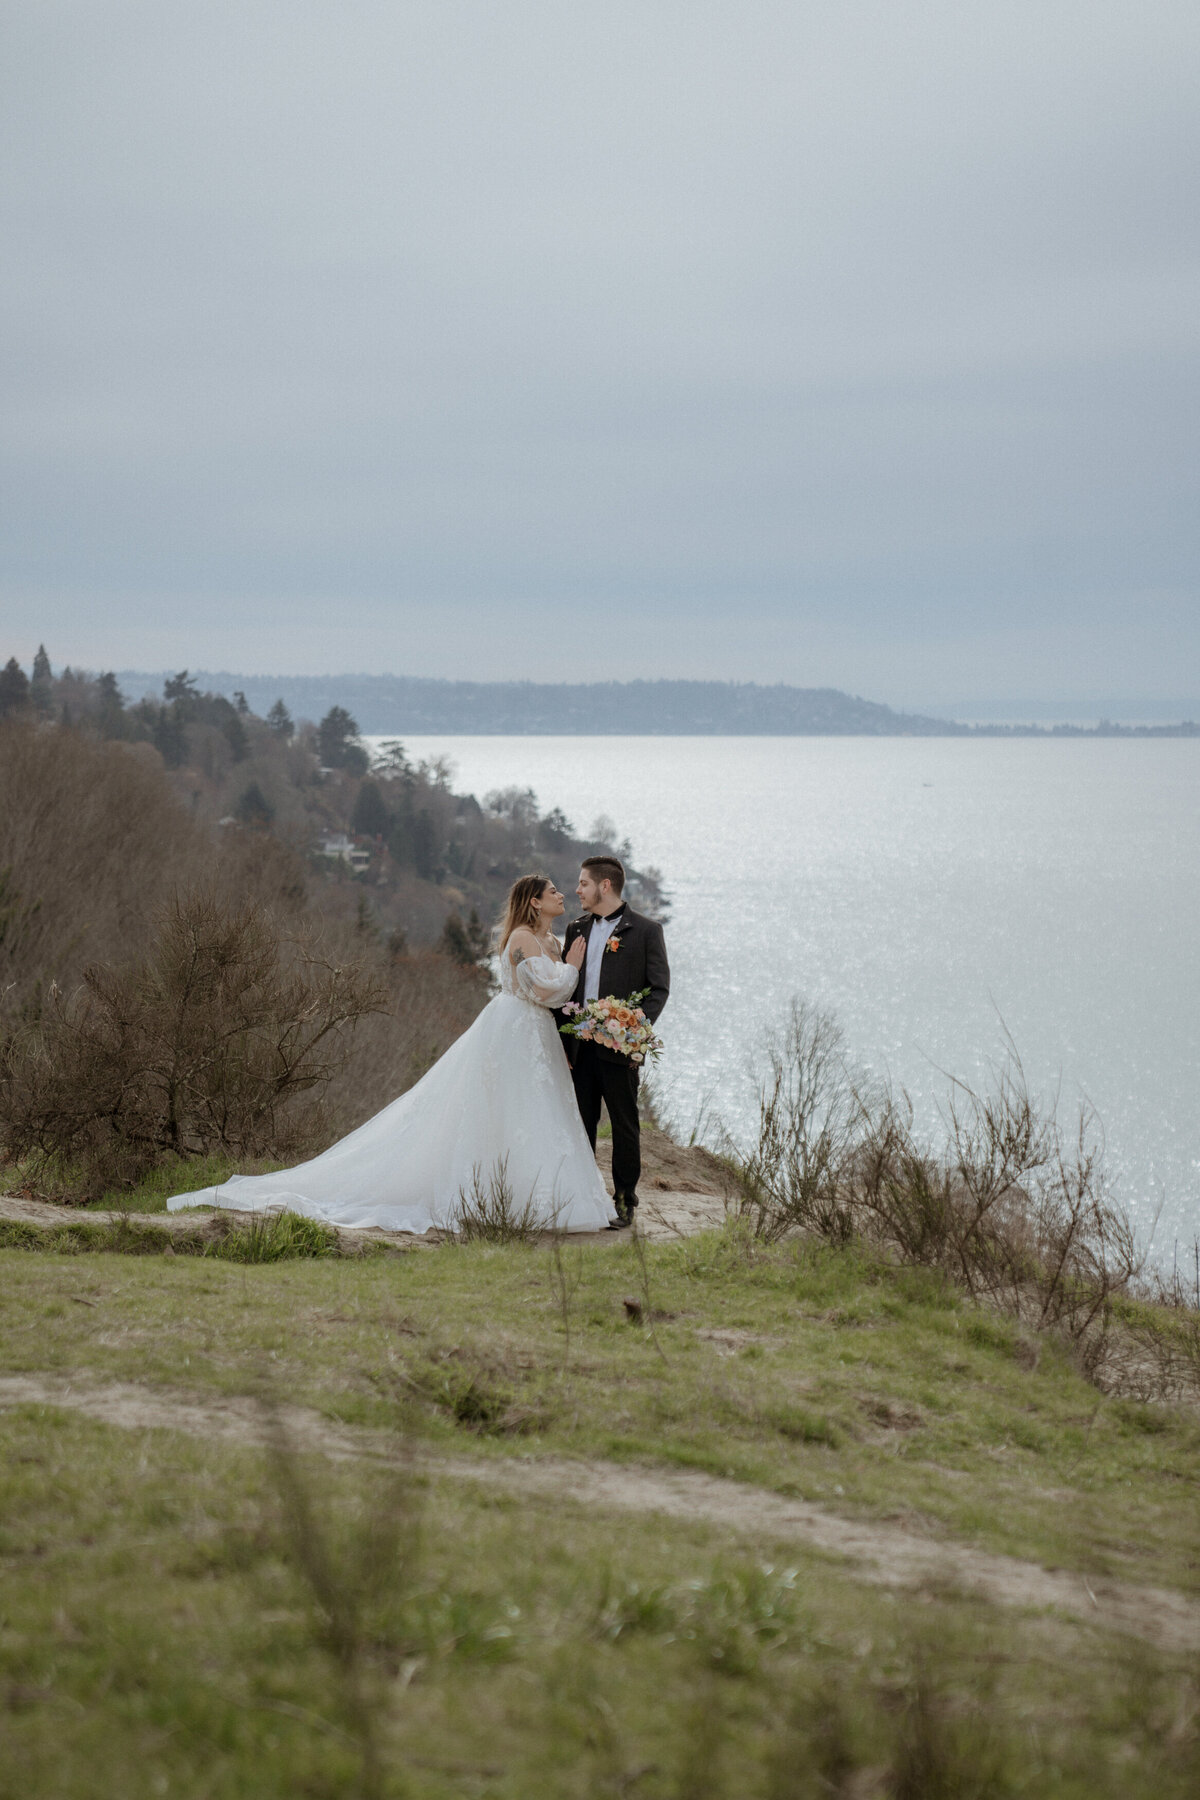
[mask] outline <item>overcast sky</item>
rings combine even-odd
[[[1200,694],[1200,13],[1196,0],[724,0],[539,0],[7,0],[3,30],[0,494],[2,650],[98,666],[571,678],[718,676],[835,685],[907,706],[1122,695],[1160,703]]]

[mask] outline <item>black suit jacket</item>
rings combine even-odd
[[[604,931],[608,937],[617,937],[618,949],[605,949],[601,962],[598,995],[625,998],[643,990],[649,990],[641,1004],[650,1022],[656,1022],[666,1004],[669,994],[670,975],[662,925],[627,907],[617,927],[588,914],[571,922],[566,932],[564,951],[580,936],[589,939],[592,929]],[[595,1053],[606,1060],[625,1065],[629,1059],[616,1052],[598,1046]],[[586,973],[586,956],[572,1000],[582,1003]],[[579,1039],[563,1038],[572,1059]],[[559,1023],[565,1022],[567,1015],[559,1013]]]

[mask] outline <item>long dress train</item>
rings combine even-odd
[[[476,1020],[414,1087],[317,1157],[290,1169],[258,1176],[234,1176],[220,1186],[170,1197],[168,1211],[203,1206],[258,1212],[287,1210],[342,1226],[422,1234],[434,1228],[453,1228],[477,1175],[485,1189],[501,1164],[518,1209],[530,1200],[538,1222],[570,1231],[598,1231],[616,1217],[581,1121],[562,1044],[550,1011],[570,998],[578,981],[575,969],[552,956],[530,957],[514,966],[507,955],[500,956],[500,989]]]

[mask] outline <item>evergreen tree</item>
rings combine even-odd
[[[414,861],[413,827],[411,806],[403,807],[392,817],[385,839],[387,849],[392,858],[400,864],[409,865]]]
[[[104,736],[109,738],[120,737],[126,734],[127,723],[124,709],[125,703],[114,673],[110,671],[99,674],[97,681],[97,690],[99,698],[99,725]]]
[[[345,708],[334,706],[318,725],[318,752],[322,765],[331,769],[343,769],[356,774],[365,774],[369,766],[369,759],[365,750],[358,742],[358,724]]]
[[[412,770],[402,744],[396,739],[386,741],[379,746],[374,765],[375,772],[384,777],[391,778],[411,776]]]
[[[274,810],[256,781],[252,781],[244,791],[234,809],[234,815],[241,824],[256,828],[265,829],[271,824],[275,815]]]
[[[30,682],[15,657],[11,657],[0,673],[0,718],[20,711],[28,704],[30,696]]]
[[[44,646],[40,644],[33,661],[30,688],[30,695],[37,712],[44,717],[49,716],[53,710],[52,668]]]
[[[249,741],[240,714],[226,703],[227,709],[220,722],[220,728],[228,743],[235,763],[246,759],[249,754]]]
[[[442,954],[465,966],[476,966],[485,961],[490,953],[487,930],[481,923],[476,909],[472,908],[466,923],[455,910],[448,915],[438,947]]]
[[[564,850],[570,843],[575,832],[572,825],[560,808],[555,807],[541,819],[538,829],[538,833],[542,846],[552,851]]]
[[[244,717],[249,715],[251,710],[248,703],[244,692],[236,689],[233,696],[237,712],[240,716]]]
[[[181,767],[185,761],[187,746],[186,734],[183,721],[176,706],[163,707],[157,710],[151,732],[152,740],[162,756],[166,767],[172,769]]]
[[[273,704],[267,715],[267,723],[273,732],[283,740],[290,740],[294,734],[295,726],[289,711],[281,698]]]
[[[195,679],[185,669],[168,678],[164,684],[164,699],[169,703],[183,703],[194,702],[198,697]]]
[[[365,779],[360,786],[351,817],[350,828],[355,835],[373,838],[383,837],[387,832],[392,819],[376,781]]]

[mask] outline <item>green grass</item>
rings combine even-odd
[[[468,1389],[478,1405],[536,1422],[537,1450],[696,1468],[870,1516],[903,1518],[909,1511],[967,1542],[1069,1568],[1200,1591],[1196,1519],[1200,1509],[1200,1427],[1188,1414],[1102,1397],[1050,1340],[1032,1346],[1008,1319],[972,1311],[928,1272],[898,1269],[858,1252],[788,1247],[762,1252],[733,1227],[673,1246],[645,1247],[645,1268],[658,1319],[651,1330],[628,1322],[621,1300],[640,1293],[637,1247],[629,1243],[563,1250],[572,1280],[570,1357],[566,1354],[554,1260],[544,1249],[455,1246],[378,1259],[293,1260],[259,1270],[228,1267],[212,1259],[3,1257],[0,1326],[9,1370],[76,1371],[224,1394],[244,1392],[249,1371],[266,1358],[294,1398],[346,1422],[388,1426],[413,1390],[424,1396],[417,1427],[432,1444],[473,1446],[478,1455],[524,1454],[530,1435],[464,1433],[457,1409]]]
[[[130,1188],[113,1190],[105,1194],[98,1204],[104,1207],[128,1211],[152,1213],[166,1211],[166,1200],[174,1194],[191,1192],[220,1184],[235,1172],[261,1172],[281,1165],[275,1163],[251,1166],[241,1165],[227,1156],[213,1155],[199,1159],[180,1158],[158,1166]]]
[[[137,1213],[164,1213],[168,1197],[221,1184],[235,1173],[265,1173],[286,1166],[276,1161],[240,1161],[221,1153],[201,1158],[168,1158],[133,1185],[110,1189],[95,1203],[98,1208]],[[10,1164],[0,1168],[0,1192],[20,1192],[29,1185],[37,1197],[42,1197],[30,1165]],[[65,1173],[55,1184],[54,1198],[69,1204],[78,1204],[72,1197],[72,1181]]]
[[[121,1432],[48,1407],[1,1414],[0,1703],[9,1694],[0,1795],[356,1795],[364,1693],[388,1795],[816,1797],[839,1759],[892,1774],[844,1793],[1182,1797],[1197,1791],[1195,1671],[1086,1625],[1003,1613],[948,1591],[896,1597],[861,1586],[839,1563],[677,1520],[615,1515],[347,1465],[304,1464],[318,1539],[359,1604],[348,1638],[314,1604],[313,1569],[263,1454],[159,1431]],[[850,1250],[758,1246],[733,1227],[676,1245],[539,1248],[453,1245],[385,1259],[302,1258],[241,1267],[214,1258],[0,1254],[0,1338],[5,1372],[79,1373],[211,1397],[252,1392],[261,1382],[338,1420],[393,1430],[471,1458],[578,1455],[705,1470],[1056,1566],[1200,1592],[1200,1428],[1188,1414],[1102,1397],[1051,1342],[1032,1344],[1010,1320],[973,1311],[937,1278]],[[628,1322],[626,1295],[656,1314],[652,1328]],[[392,1518],[404,1527],[388,1555],[375,1539]],[[927,1754],[943,1773],[903,1781]]]
[[[189,1255],[245,1264],[270,1263],[300,1258],[390,1254],[388,1245],[372,1240],[350,1252],[343,1251],[337,1230],[316,1220],[285,1212],[266,1217],[225,1215],[190,1229],[170,1229],[145,1221],[141,1215],[123,1215],[115,1220],[72,1219],[61,1225],[45,1227],[22,1220],[0,1220],[0,1249],[22,1250],[44,1255],[112,1254],[130,1256]]]
[[[234,1173],[252,1175],[272,1172],[288,1165],[275,1160],[263,1159],[256,1161],[235,1158],[222,1154],[214,1154],[201,1158],[179,1158],[163,1162],[131,1187],[110,1190],[97,1204],[102,1207],[133,1212],[164,1212],[168,1198],[174,1195],[194,1192],[223,1183]]]
[[[899,1597],[853,1584],[834,1563],[767,1544],[747,1550],[704,1528],[647,1517],[632,1524],[561,1503],[500,1501],[458,1484],[395,1480],[377,1471],[317,1466],[304,1474],[310,1532],[348,1595],[359,1686],[382,1773],[375,1793],[390,1796],[683,1796],[754,1800],[837,1792],[817,1783],[822,1768],[934,1773],[913,1795],[1051,1795],[1077,1800],[1185,1800],[1195,1775],[1194,1681],[1186,1668],[1083,1625],[994,1615],[983,1603],[945,1592]],[[28,1407],[0,1419],[5,1492],[0,1679],[7,1701],[0,1795],[82,1800],[174,1794],[204,1800],[361,1794],[361,1725],[269,1462],[256,1453],[156,1432],[132,1439],[59,1410]],[[380,1543],[380,1520],[398,1520],[396,1544]],[[871,1784],[842,1791],[900,1794]]]

